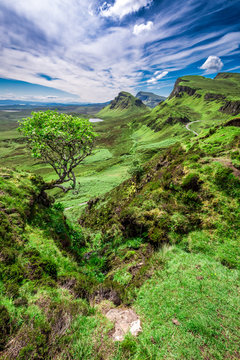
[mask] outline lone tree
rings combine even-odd
[[[82,119],[77,117],[48,110],[45,112],[33,112],[31,117],[23,119],[19,122],[19,131],[26,137],[28,145],[32,152],[32,156],[37,159],[42,159],[44,163],[51,165],[58,177],[57,179],[45,184],[44,189],[50,189],[57,187],[66,192],[76,187],[76,177],[73,170],[82,162],[85,157],[91,154],[96,135],[93,130],[92,126],[87,119]],[[72,181],[71,186],[67,187],[61,185],[70,181]]]

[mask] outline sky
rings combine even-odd
[[[88,102],[97,103],[111,100],[122,90],[135,94],[139,91],[149,91],[166,96],[170,93],[177,78],[184,75],[199,75],[214,78],[219,71],[240,72],[240,0],[64,0],[0,0],[0,99],[11,99],[53,102]]]

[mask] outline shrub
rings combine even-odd
[[[171,218],[171,229],[174,233],[175,232],[182,234],[187,233],[189,226],[189,221],[187,217],[182,214],[178,213],[174,213]]]
[[[200,190],[201,181],[198,174],[194,173],[190,173],[184,177],[182,181],[182,188],[185,190],[191,190],[196,192]]]

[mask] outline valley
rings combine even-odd
[[[129,93],[122,90],[107,106],[65,107],[58,111],[89,119],[97,135],[93,151],[76,169],[78,188],[65,194],[58,189],[43,191],[44,182],[54,179],[55,174],[49,166],[33,159],[23,137],[17,130],[19,118],[30,116],[32,109],[0,109],[0,290],[0,359],[19,359],[146,360],[179,359],[186,360],[217,359],[222,360],[239,359],[240,319],[239,283],[240,279],[240,205],[240,73],[220,73],[213,79],[196,76],[184,76],[178,79],[169,97],[165,100],[143,92],[140,96],[149,96],[148,102],[160,101],[153,109]],[[113,309],[117,312],[128,311],[141,323],[141,329],[135,337],[128,326],[121,341],[115,341],[116,325],[106,314]]]

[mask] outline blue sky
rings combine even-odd
[[[152,91],[161,95],[169,95],[177,77],[190,74],[214,77],[218,71],[240,72],[240,0],[234,0],[78,0],[0,0],[0,99],[12,99],[59,102],[102,102],[110,100],[123,90],[136,94],[139,90]]]

